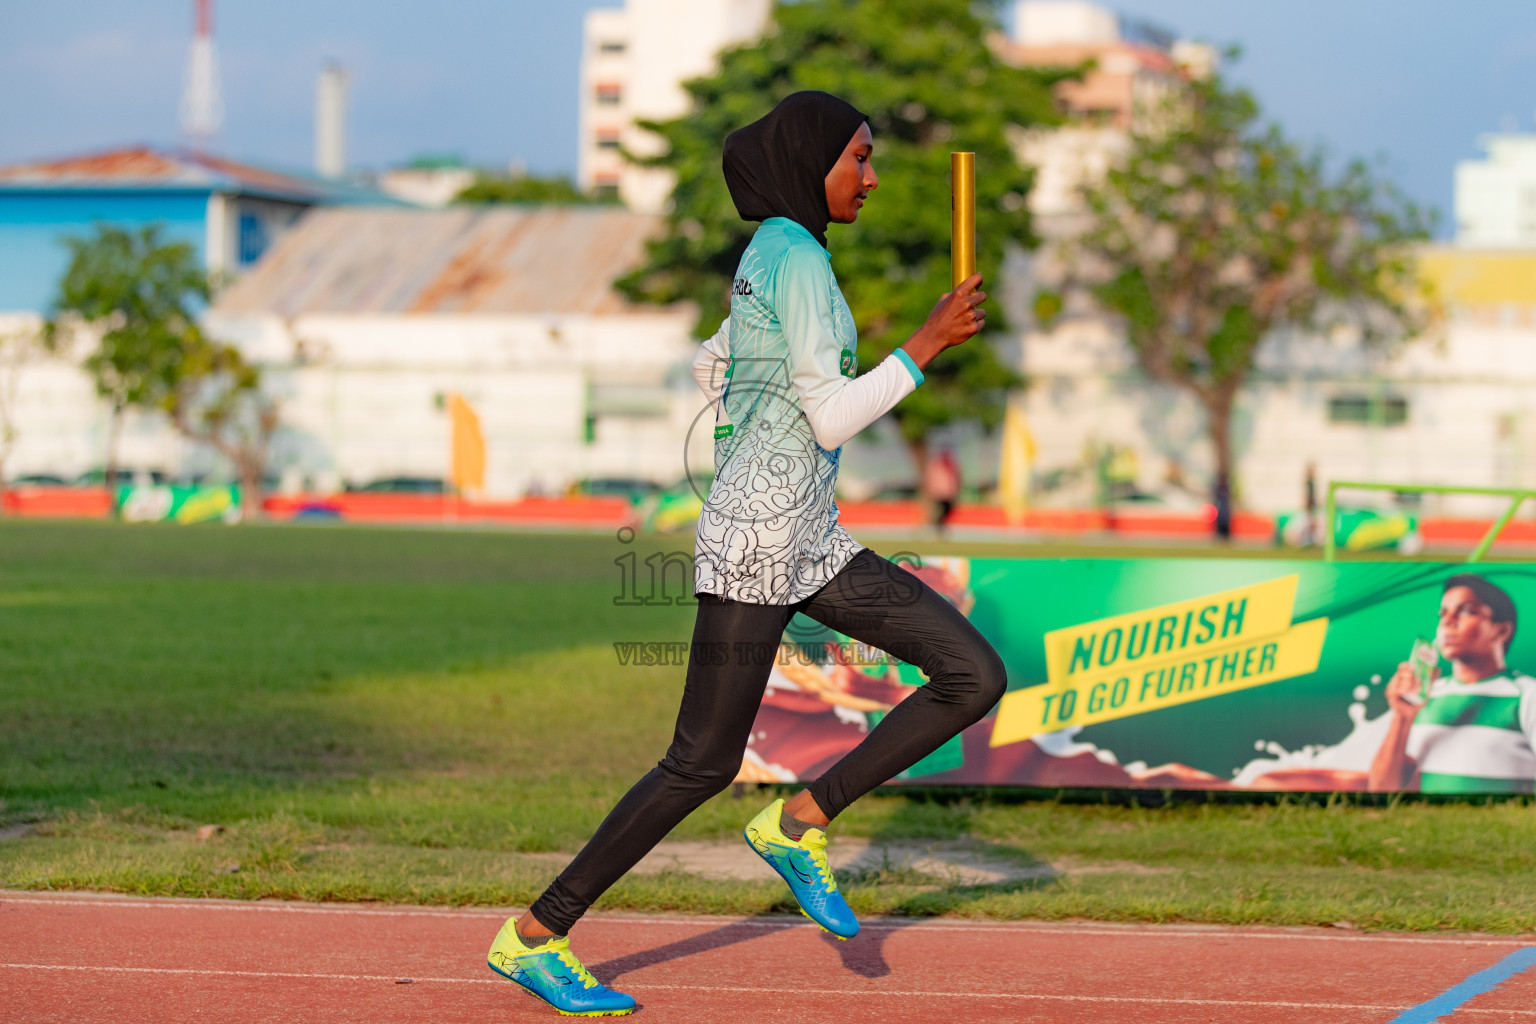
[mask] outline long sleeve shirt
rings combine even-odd
[[[869,373],[857,378],[856,330],[825,251],[803,227],[785,218],[770,218],[758,229],[743,256],[734,281],[730,316],[702,347],[693,364],[694,376],[715,408],[715,478],[698,523],[695,591],[749,603],[790,604],[814,594],[862,548],[839,523],[834,493],[841,446],[921,384],[924,375],[900,349]]]

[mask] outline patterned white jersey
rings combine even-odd
[[[901,349],[857,381],[856,330],[824,248],[800,225],[785,218],[769,218],[759,227],[741,260],[734,282],[730,318],[695,361],[695,375],[715,406],[715,478],[699,518],[695,557],[695,592],[754,604],[791,604],[814,595],[862,548],[839,523],[834,493],[841,445],[915,389],[924,377]]]

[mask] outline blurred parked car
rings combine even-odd
[[[346,489],[351,492],[358,493],[427,494],[441,495],[448,492],[448,486],[442,478],[430,477],[397,476],[377,479],[361,486],[348,485]]]
[[[170,475],[160,470],[146,470],[120,466],[116,471],[116,481],[119,485],[138,484],[142,483],[158,485],[168,483],[171,479]],[[106,481],[106,468],[94,468],[79,475],[74,482],[74,486],[104,487]]]
[[[635,504],[662,491],[662,487],[653,481],[637,478],[602,477],[586,479],[578,482],[574,489],[577,494],[592,496],[616,496],[626,498]]]

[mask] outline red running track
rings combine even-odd
[[[574,947],[599,979],[636,996],[642,1006],[635,1021],[711,1023],[778,1019],[897,1024],[905,1021],[1283,1024],[1383,1024],[1526,946],[1530,938],[1358,934],[1333,930],[871,920],[853,941],[838,943],[797,918],[740,919],[593,914],[574,933]],[[90,894],[0,893],[0,1022],[140,1022],[551,1022],[562,1019],[489,971],[483,955],[507,911],[122,898]],[[1525,971],[1467,1002],[1445,1021],[1536,1024],[1536,971]]]

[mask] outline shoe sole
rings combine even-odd
[[[551,1003],[546,999],[519,982],[509,974],[487,961],[487,965],[494,972],[513,983],[519,991],[548,1007],[565,1016],[591,1017],[604,1016],[619,1016],[632,1014],[635,1008],[614,1010],[572,1011],[564,1010]]]
[[[799,910],[801,914],[817,925],[820,930],[840,941],[848,941],[852,936],[841,935],[832,931],[813,918],[801,907]]]
[[[789,877],[785,873],[772,859],[765,855],[758,845],[758,841],[744,831],[743,835],[749,846],[782,878],[791,889],[794,896],[794,889]],[[846,941],[853,936],[840,935],[828,928],[809,914],[800,903],[797,896],[797,908],[801,914],[814,923],[824,932],[841,941]],[[762,840],[763,844],[767,846],[767,840]]]

